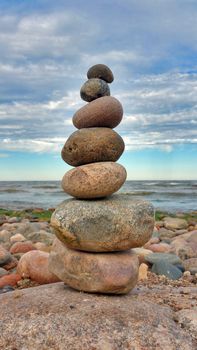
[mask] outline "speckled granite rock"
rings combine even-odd
[[[169,306],[155,301],[155,294],[164,294],[163,298],[169,298],[169,291],[165,293],[165,285],[161,290],[135,289],[127,295],[121,296],[105,296],[78,292],[65,286],[62,282],[43,286],[19,290],[0,295],[1,314],[0,323],[1,334],[0,339],[0,349],[11,350],[15,349],[36,350],[92,350],[143,350],[196,350],[196,342],[192,336],[195,327],[188,327],[188,323],[183,320],[184,316],[180,315],[180,322],[187,325],[183,328],[175,319],[175,313]],[[175,287],[171,292],[171,295],[183,298]]]
[[[56,239],[53,244],[52,250],[49,257],[49,270],[65,283],[71,287],[80,291],[104,293],[123,294],[127,293],[134,288],[137,282],[138,278],[139,263],[137,255],[129,250],[130,251],[107,253],[94,253],[78,251],[76,250],[67,248],[65,244]]]
[[[113,74],[109,67],[103,64],[97,64],[91,67],[90,67],[87,73],[87,74],[88,79],[94,78],[98,78],[104,80],[109,83],[113,83],[112,82],[114,79]]]
[[[72,120],[75,127],[79,129],[83,128],[96,127],[105,127],[114,128],[121,122],[123,114],[123,109],[121,103],[115,98],[110,96],[106,96],[95,100],[87,104],[78,110],[73,116]]]
[[[85,164],[97,162],[110,161],[114,162],[118,160],[123,152],[125,147],[122,137],[113,130],[109,128],[98,127],[96,128],[85,128],[75,131],[67,140],[62,150],[61,154],[64,161],[72,166],[77,166]]]
[[[125,181],[127,174],[125,168],[121,165],[117,163],[111,162],[100,162],[96,163],[92,163],[80,166],[70,170],[65,174],[62,180],[62,187],[65,192],[74,197],[82,199],[89,199],[100,198],[108,196],[118,191]]]
[[[152,205],[148,202],[140,200],[133,200],[131,195],[115,195],[108,198],[97,200],[85,201],[74,199],[70,199],[66,200],[57,207],[51,218],[51,224],[55,231],[57,237],[71,248],[89,251],[110,251],[125,250],[131,248],[143,246],[144,243],[148,241],[152,234],[154,223],[154,210]]]
[[[110,94],[110,90],[108,85],[104,80],[96,78],[94,78],[86,81],[81,88],[80,93],[82,99],[88,102],[90,102],[98,98],[105,96],[109,96]]]

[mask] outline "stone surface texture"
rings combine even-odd
[[[51,223],[57,237],[71,248],[89,251],[110,251],[125,250],[133,247],[141,247],[144,243],[148,241],[151,236],[154,225],[154,209],[151,203],[140,200],[133,200],[132,196],[119,194],[121,195],[114,195],[108,198],[98,200],[84,201],[73,199],[66,200],[57,207],[51,218]]]
[[[107,253],[92,253],[79,251],[67,248],[63,243],[56,239],[53,244],[52,250],[49,257],[49,270],[66,284],[75,289],[82,291],[104,293],[124,294],[129,292],[136,285],[138,278],[139,263],[137,255],[130,251]]]
[[[90,163],[108,161],[116,162],[119,159],[123,152],[125,147],[124,142],[121,136],[116,133],[116,132],[109,128],[86,128],[79,130],[75,131],[67,140],[62,150],[61,155],[65,162],[72,166],[77,166]]]
[[[84,199],[100,198],[108,196],[118,191],[125,181],[127,174],[125,168],[121,165],[117,163],[111,162],[99,162],[97,163],[92,163],[80,166],[70,170],[65,174],[62,180],[62,187],[65,192],[74,197]]]
[[[97,64],[93,66],[88,70],[87,75],[88,79],[94,78],[98,78],[104,80],[108,83],[113,83],[111,82],[115,79],[114,78],[113,74],[109,67],[103,64]]]
[[[58,350],[151,350],[196,350],[196,342],[194,335],[195,329],[192,325],[192,311],[188,310],[184,315],[181,311],[177,317],[180,322],[175,320],[176,314],[169,306],[162,303],[163,299],[169,297],[169,291],[167,285],[159,289],[135,288],[129,295],[119,296],[113,296],[93,295],[85,293],[79,293],[65,286],[62,282],[54,284],[20,290],[0,295],[1,312],[0,325],[1,332],[0,341],[0,349],[13,350],[47,350],[51,349]],[[180,288],[175,287],[171,292],[171,296],[182,302],[183,296],[180,292]],[[196,287],[189,289],[190,296],[194,296],[196,292]],[[160,296],[161,301],[155,301],[155,293]],[[186,319],[190,319],[191,327]],[[193,320],[196,314],[194,309]]]
[[[110,90],[108,85],[104,80],[96,78],[94,78],[86,81],[83,85],[80,90],[80,95],[83,100],[87,102],[90,102],[98,98],[105,96],[109,96],[110,94]]]
[[[78,110],[73,116],[72,120],[75,127],[79,129],[83,128],[96,127],[103,127],[114,128],[121,122],[123,114],[123,109],[121,103],[115,98],[110,96],[106,96],[95,100],[87,104]]]

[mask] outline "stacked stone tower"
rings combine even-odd
[[[150,203],[143,201],[134,201],[129,195],[113,194],[118,191],[126,180],[126,171],[124,167],[116,162],[124,151],[124,141],[113,129],[121,122],[123,114],[122,106],[116,98],[110,96],[110,90],[108,84],[114,80],[111,70],[102,63],[89,68],[87,75],[88,79],[81,88],[81,98],[88,103],[74,114],[73,123],[77,130],[67,140],[62,150],[62,157],[65,162],[74,167],[65,174],[62,180],[62,186],[65,192],[75,198],[66,200],[58,206],[51,218],[51,224],[57,237],[53,245],[49,260],[49,269],[68,285],[78,290],[90,292],[111,293],[121,294],[129,291],[137,284],[139,265],[137,255],[132,252],[131,248],[142,246],[150,239],[154,224],[154,212],[153,207]]]

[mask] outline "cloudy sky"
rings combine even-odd
[[[78,0],[68,1],[36,0],[32,1],[20,0],[0,0],[0,180],[59,180],[69,168],[60,157],[60,151],[67,138],[75,129],[71,122],[72,114],[86,103],[80,99],[79,90],[86,78],[86,73],[91,64],[102,63],[109,65],[116,79],[110,86],[111,94],[120,100],[124,109],[124,120],[116,129],[124,139],[127,149],[119,161],[126,167],[129,179],[197,179],[197,0],[109,0],[91,1]]]

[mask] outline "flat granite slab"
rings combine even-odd
[[[188,320],[185,327],[179,321],[178,312],[174,312],[173,308],[165,304],[165,296],[174,298],[182,302],[182,297],[189,294],[187,308],[192,307],[197,291],[197,287],[170,289],[170,294],[168,288],[157,288],[137,287],[130,294],[122,296],[111,296],[78,292],[67,287],[61,282],[15,291],[0,295],[0,350],[47,350],[51,349],[58,350],[123,350],[127,349],[136,350],[152,350],[156,349],[175,350],[186,350],[197,349],[197,342],[195,338],[195,326],[194,321],[190,330]],[[154,298],[158,293],[159,299],[154,302]]]

